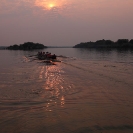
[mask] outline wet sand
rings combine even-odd
[[[132,98],[133,90],[133,64],[131,63],[116,62],[102,61],[95,61],[73,60],[61,59],[64,61],[52,66],[45,65],[36,61],[31,62],[26,59],[20,66],[7,71],[5,67],[5,72],[1,73],[2,80],[0,82],[0,132],[5,133],[45,133],[91,133],[133,133],[133,96]]]

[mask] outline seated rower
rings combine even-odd
[[[54,55],[56,54],[52,55],[52,59],[56,59],[56,55]]]
[[[47,56],[49,58],[53,57],[52,56],[51,53],[48,53]]]

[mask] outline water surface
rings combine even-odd
[[[87,49],[59,48],[51,48],[43,50],[59,55],[58,59],[62,62],[56,62],[56,65],[48,65],[35,58],[38,51],[15,51],[1,50],[0,53],[0,115],[0,132],[7,133],[45,133],[43,132],[52,133],[82,133],[80,132],[86,133],[90,132],[95,133],[109,133],[113,132],[118,133],[133,132],[133,100],[132,96],[133,92],[133,52],[131,51],[103,50]]]

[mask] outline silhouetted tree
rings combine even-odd
[[[115,42],[114,42],[110,40],[106,40],[102,39],[104,40],[98,40],[95,42],[83,42],[74,46],[74,48],[119,48],[124,49],[133,48],[133,39],[130,40],[130,43],[128,39],[119,39]]]
[[[133,40],[132,38],[129,42],[129,43],[133,44]]]
[[[114,42],[110,40],[105,40],[105,43],[108,45],[114,44]]]
[[[128,43],[130,41],[127,39],[118,39],[116,43],[121,44]]]
[[[45,46],[42,44],[30,42],[25,42],[24,44],[16,45],[16,44],[12,46],[7,47],[7,49],[16,50],[27,50],[40,49],[47,48],[47,46]]]

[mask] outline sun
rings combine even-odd
[[[59,6],[55,3],[50,3],[46,5],[45,8],[49,9],[49,10],[54,8]]]
[[[53,8],[57,5],[51,3],[47,6],[49,6],[49,8]]]
[[[51,10],[52,8],[61,6],[61,2],[60,2],[56,0],[49,0],[48,2],[44,0],[36,0],[35,2],[35,6],[41,7],[48,10]]]
[[[41,8],[45,10],[50,10],[54,8],[58,8],[59,9],[60,8],[61,10],[64,6],[65,5],[69,3],[69,1],[67,0],[35,0],[35,1],[34,5]]]

